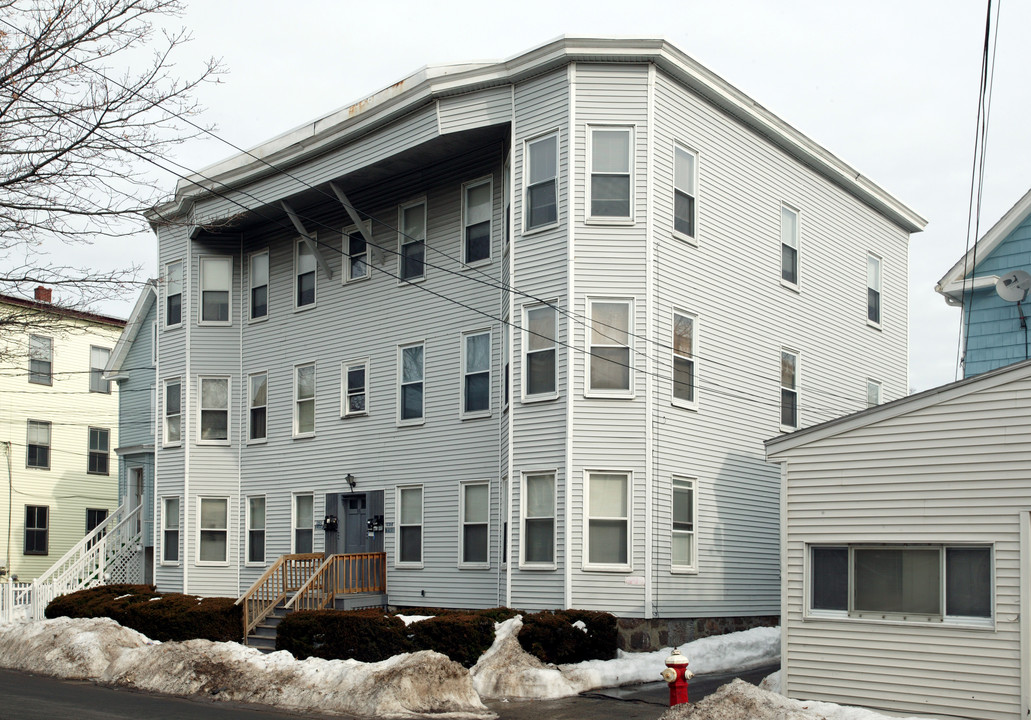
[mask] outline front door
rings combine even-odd
[[[132,486],[132,509],[141,508],[143,504],[144,488],[144,469],[141,467],[133,467],[130,471],[130,479]],[[142,527],[143,513],[142,508],[139,514],[137,514],[136,525],[137,532],[141,531]]]
[[[367,552],[368,545],[367,506],[365,495],[347,495],[342,498],[344,542],[344,553],[350,554]]]

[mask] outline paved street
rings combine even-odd
[[[258,706],[203,699],[186,699],[110,688],[89,682],[60,680],[11,670],[0,670],[0,720],[138,720],[143,717],[153,720],[295,720],[302,718],[341,720],[341,716],[298,714]],[[501,720],[580,720],[584,718],[595,720],[656,720],[663,712],[668,701],[668,690],[663,682],[612,689],[559,700],[487,703]],[[691,681],[690,694],[692,701],[698,700],[735,677],[741,677],[755,683],[778,668],[774,665],[742,673],[699,676]]]

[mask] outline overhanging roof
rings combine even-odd
[[[113,350],[104,371],[105,379],[119,379],[123,364],[128,353],[143,324],[143,320],[156,300],[156,280],[152,279],[147,281]]]

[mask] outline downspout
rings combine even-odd
[[[189,494],[190,460],[190,433],[194,431],[191,410],[191,351],[193,276],[192,269],[193,241],[187,236],[187,248],[184,272],[184,293],[183,302],[185,341],[184,375],[181,386],[183,394],[180,437],[183,445],[184,473],[183,477],[182,516],[182,545],[183,549],[182,566],[183,594],[189,594],[189,578],[190,498]]]
[[[645,299],[646,341],[648,348],[646,356],[646,398],[645,509],[645,554],[644,617],[649,620],[654,616],[655,584],[659,569],[654,567],[654,544],[653,491],[658,484],[655,477],[657,447],[653,423],[658,422],[655,417],[655,381],[654,355],[651,349],[656,346],[654,342],[654,324],[659,315],[655,306],[655,264],[653,208],[654,189],[654,115],[656,68],[654,64],[648,64],[647,100],[646,187],[646,223],[645,227],[646,257],[646,288]]]
[[[567,130],[567,193],[565,206],[567,210],[567,282],[566,353],[566,438],[563,499],[564,505],[564,608],[573,608],[571,526],[572,516],[571,501],[573,445],[574,372],[573,341],[574,324],[572,319],[575,311],[575,255],[574,251],[575,231],[574,195],[575,190],[576,88],[576,62],[570,62],[567,71],[569,99]]]
[[[11,574],[11,545],[12,525],[13,503],[13,477],[11,455],[11,441],[4,441],[3,446],[7,461],[9,485],[8,504],[8,512],[7,535],[6,569],[9,578]]]
[[[506,584],[504,606],[511,607],[512,601],[512,575],[518,564],[512,553],[512,544],[510,539],[513,533],[512,516],[512,497],[514,484],[513,465],[515,394],[512,388],[514,335],[512,331],[515,317],[514,310],[514,291],[516,287],[515,264],[514,256],[516,251],[514,213],[515,205],[515,170],[516,114],[515,85],[512,83],[510,96],[511,118],[511,131],[509,153],[509,165],[508,198],[510,211],[507,219],[509,243],[509,271],[508,284],[510,289],[508,297],[508,347],[509,375],[508,379],[509,405],[506,422],[508,426],[507,449],[507,484],[506,511],[508,533],[504,540],[507,544],[506,555],[507,560],[505,580]],[[519,491],[523,492],[522,482]]]

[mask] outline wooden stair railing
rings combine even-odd
[[[386,591],[386,553],[370,553],[338,554],[328,557],[286,605],[288,610],[317,610],[332,606],[337,595],[370,592],[378,592],[382,593]]]
[[[243,615],[244,637],[248,636],[260,622],[273,612],[276,606],[307,583],[324,559],[322,553],[308,553],[306,554],[290,554],[281,556],[265,572],[234,604],[243,605]]]

